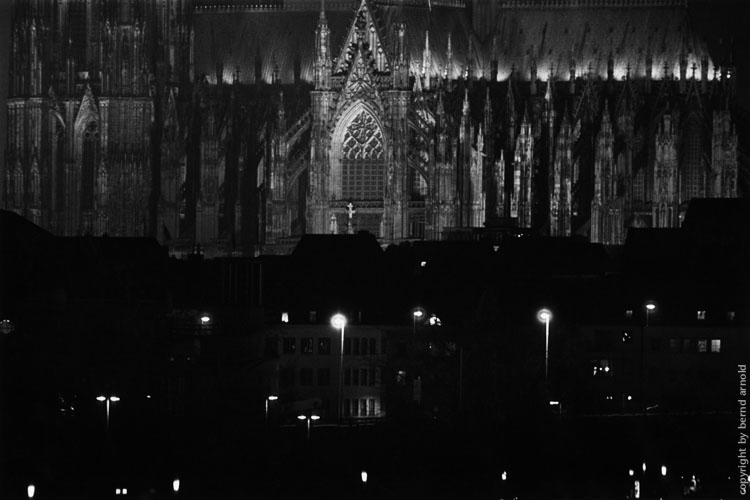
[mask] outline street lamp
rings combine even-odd
[[[366,484],[368,479],[368,473],[366,470],[362,470],[361,473],[361,480],[363,484]]]
[[[346,317],[342,314],[338,313],[331,317],[331,324],[335,329],[340,329],[341,333],[340,359],[339,374],[339,420],[343,419],[343,366],[344,344],[345,327],[347,322]]]
[[[269,395],[265,400],[265,418],[266,424],[268,423],[269,403],[271,401],[276,401],[279,397],[275,395]]]
[[[103,395],[99,395],[96,399],[101,402],[106,402],[106,427],[107,433],[109,430],[110,408],[110,402],[114,403],[120,401],[120,397],[112,395],[108,397]]]
[[[211,316],[208,314],[205,313],[200,316],[200,321],[201,325],[205,326],[211,323]]]
[[[645,326],[648,327],[649,317],[650,313],[652,313],[656,308],[656,304],[652,301],[647,301],[645,305],[646,315],[646,319]]]
[[[172,484],[172,488],[175,494],[176,494],[179,492],[180,486],[180,480],[181,479],[177,478],[173,480]]]
[[[307,426],[307,440],[309,441],[310,437],[311,421],[315,421],[321,418],[317,415],[313,415],[315,414],[308,416],[303,414],[296,417],[300,420],[306,420]]]
[[[425,315],[425,311],[422,308],[418,307],[412,311],[413,323],[413,333],[415,336],[416,330],[416,324],[417,320],[419,320]]]
[[[545,323],[545,383],[548,376],[548,369],[549,347],[549,327],[552,316],[552,314],[549,310],[545,309],[541,309],[538,313],[537,317],[541,322]]]
[[[29,484],[27,487],[27,497],[32,500],[35,494],[35,485],[33,484]]]

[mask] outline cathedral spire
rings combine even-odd
[[[423,53],[422,70],[422,74],[425,79],[424,86],[425,90],[430,88],[431,59],[430,45],[429,40],[429,30],[425,30],[425,47]]]

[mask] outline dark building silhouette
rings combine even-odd
[[[464,229],[506,225],[556,236],[581,235],[596,243],[623,244],[628,227],[678,227],[691,198],[733,198],[747,192],[745,166],[739,163],[737,124],[744,115],[735,106],[735,67],[730,53],[711,54],[691,28],[685,1],[580,1],[569,7],[553,1],[488,2],[426,1],[262,2],[194,0],[86,2],[82,0],[17,1],[13,14],[7,148],[3,177],[3,206],[60,235],[151,236],[185,256],[199,243],[207,256],[288,252],[302,234],[348,234],[367,229],[384,245],[409,240],[440,240]]]

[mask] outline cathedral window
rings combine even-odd
[[[342,175],[342,198],[356,200],[377,200],[383,198],[385,185],[385,172],[383,138],[382,133],[375,120],[369,113],[362,111],[350,124],[345,134],[343,142]]]
[[[81,174],[81,206],[84,210],[93,208],[94,196],[95,175],[98,157],[98,149],[99,135],[96,123],[91,121],[86,127],[83,136]]]

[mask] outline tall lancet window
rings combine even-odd
[[[97,171],[98,159],[98,150],[99,136],[97,124],[91,121],[86,127],[83,135],[82,150],[81,183],[81,209],[92,209],[94,205],[94,196],[95,176]]]
[[[686,138],[683,148],[681,188],[681,201],[686,202],[691,199],[705,196],[705,165],[703,159],[703,134],[702,121],[698,113],[694,111],[688,116],[685,134]]]
[[[368,113],[363,111],[352,121],[345,133],[343,143],[343,153],[341,162],[342,170],[342,199],[349,200],[383,200],[385,185],[385,168],[383,139],[381,130],[373,117]]]

